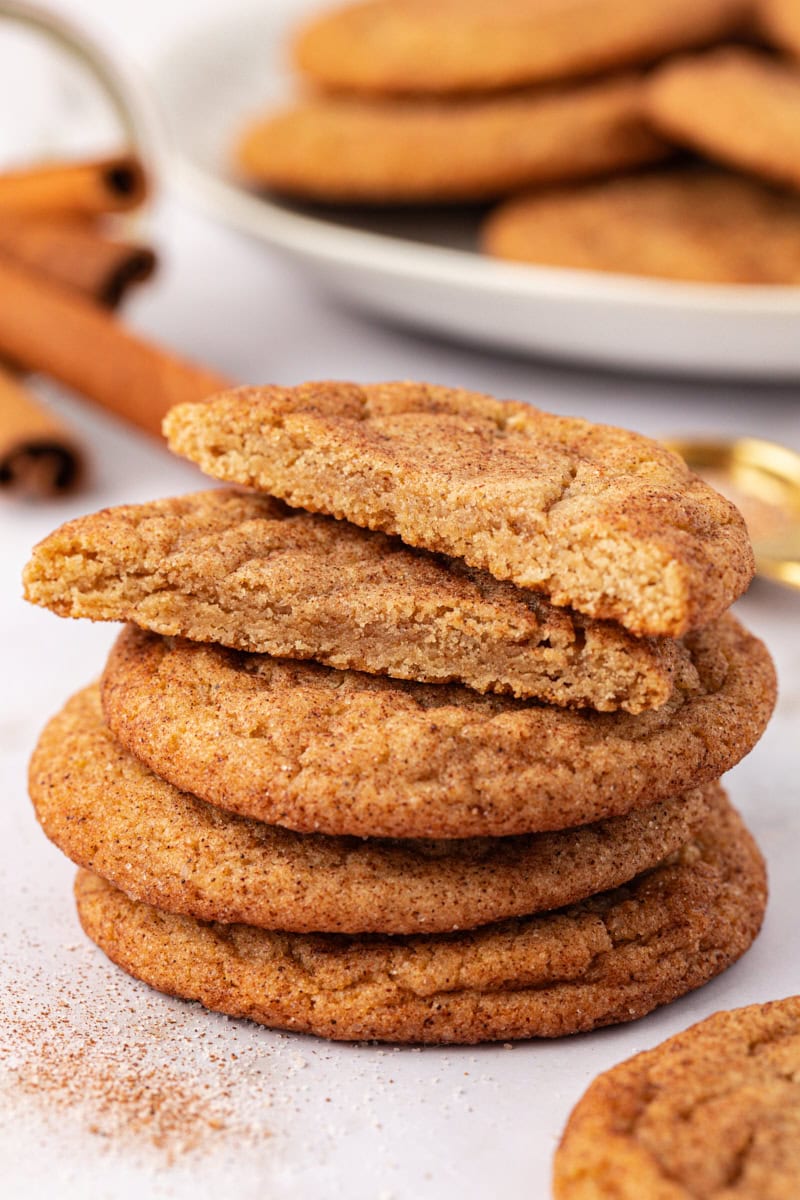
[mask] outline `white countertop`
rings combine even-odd
[[[800,826],[800,595],[759,582],[737,607],[740,615],[773,651],[782,684],[778,711],[762,743],[728,778],[732,797],[745,813],[770,864],[771,900],[764,932],[742,962],[705,988],[635,1024],[564,1041],[496,1047],[420,1050],[331,1045],[314,1039],[272,1033],[159,996],[113,969],[80,933],[70,895],[73,869],[41,835],[26,798],[25,764],[40,729],[68,696],[98,673],[116,629],[62,620],[22,603],[18,576],[32,544],[65,519],[102,506],[168,495],[202,486],[201,476],[160,447],[85,406],[62,398],[59,402],[92,451],[92,471],[87,489],[63,502],[32,505],[0,501],[1,619],[4,670],[0,709],[3,794],[0,809],[0,1080],[0,1159],[5,1197],[236,1197],[470,1200],[497,1194],[509,1200],[547,1196],[551,1155],[570,1108],[596,1073],[718,1009],[800,992],[797,859]],[[758,434],[800,447],[800,398],[796,389],[634,379],[505,359],[412,336],[343,312],[259,248],[191,214],[166,194],[153,215],[153,234],[165,257],[159,280],[130,303],[128,320],[142,331],[243,381],[292,383],[311,378],[415,378],[462,385],[658,435],[696,431]],[[109,44],[143,64],[195,14],[220,8],[222,3],[62,0],[59,10],[95,23]],[[140,1088],[177,1094],[202,1144],[183,1153],[164,1115],[138,1133],[125,1130],[132,1103],[103,1100]],[[71,1083],[54,1064],[67,1039],[76,1059]]]

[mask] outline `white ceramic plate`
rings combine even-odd
[[[775,379],[800,378],[800,288],[701,285],[496,262],[475,252],[476,215],[340,214],[332,210],[312,210],[254,194],[237,183],[230,168],[230,144],[243,122],[291,92],[284,50],[289,30],[306,9],[319,7],[319,0],[273,0],[197,28],[158,64],[154,80],[174,146],[171,160],[175,178],[187,198],[287,256],[333,294],[365,311],[433,332],[522,353],[661,372]]]

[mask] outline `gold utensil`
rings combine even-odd
[[[731,441],[692,439],[670,440],[665,444],[684,458],[688,466],[738,506],[745,520],[755,551],[757,573],[800,590],[800,454],[779,444],[753,437],[744,437]]]

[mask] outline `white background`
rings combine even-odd
[[[61,620],[22,604],[18,577],[31,545],[61,521],[104,505],[168,495],[201,486],[200,477],[158,445],[75,402],[59,401],[92,452],[88,488],[63,502],[32,505],[0,500],[2,675],[0,722],[3,786],[0,807],[0,965],[5,989],[0,1010],[0,1156],[4,1196],[196,1196],[399,1198],[545,1197],[553,1148],[568,1112],[595,1073],[716,1010],[800,991],[800,937],[796,920],[800,687],[800,595],[759,583],[739,606],[740,615],[767,640],[778,664],[782,690],[778,712],[761,745],[730,777],[730,793],[746,814],[769,860],[772,894],[765,930],[742,963],[699,992],[634,1025],[561,1042],[440,1051],[338,1046],[251,1028],[157,996],[119,974],[81,937],[69,894],[73,871],[37,829],[25,792],[26,761],[41,726],[69,694],[99,672],[114,629]],[[167,188],[152,217],[152,234],[165,259],[159,279],[130,303],[127,319],[141,331],[244,382],[292,382],[321,377],[363,380],[414,378],[461,385],[652,433],[755,433],[800,447],[800,399],[796,389],[634,379],[503,359],[396,331],[340,310],[261,249],[209,224],[171,197]],[[210,1082],[229,1089],[227,1130],[203,1133],[203,1151],[171,1157],[145,1137],[125,1137],[116,1118],[90,1099],[65,1106],[51,1088],[22,1087],[21,1079],[35,1069],[23,1023],[38,1019],[43,1038],[50,1021],[41,1012],[56,1005],[60,1014],[49,1040],[71,1036],[88,1072],[138,1070],[135,1059],[164,1060],[183,1087]],[[86,22],[110,48],[145,72],[182,29],[226,9],[221,0],[166,0],[159,3],[62,0],[57,10]]]

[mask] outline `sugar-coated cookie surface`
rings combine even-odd
[[[768,721],[775,699],[775,674],[765,647],[728,614],[706,630],[686,638],[692,669],[678,676],[672,698],[660,709],[637,715],[570,710],[479,694],[459,686],[417,684],[164,638],[128,625],[111,651],[102,682],[104,711],[114,735],[127,749],[176,786],[231,811],[303,831],[387,837],[480,837],[556,830],[622,814],[715,780],[753,747]]]
[[[611,0],[487,0],[369,0],[337,7],[314,18],[296,36],[295,64],[317,84],[331,89],[372,94],[443,94],[491,90],[603,72],[626,65],[650,62],[677,49],[706,44],[737,32],[749,9],[746,0]]]
[[[74,696],[44,730],[30,764],[30,795],[44,832],[69,858],[112,882],[134,899],[200,919],[242,923],[290,931],[413,933],[459,929],[560,907],[624,883],[680,848],[725,800],[718,783],[622,817],[561,833],[514,838],[407,842],[301,834],[227,814],[161,780],[114,741],[102,718],[98,690],[93,686]]]
[[[537,92],[454,102],[366,102],[340,97],[313,97],[251,124],[240,138],[235,153],[238,167],[251,182],[312,200],[343,203],[406,203],[479,200],[502,195],[525,186],[583,178],[665,158],[670,150],[645,119],[642,80],[626,77],[552,93]]]
[[[726,47],[705,54],[677,59],[656,71],[647,90],[647,108],[653,123],[668,137],[698,153],[766,180],[800,190],[800,65],[786,63],[754,50]]]
[[[743,284],[800,284],[800,200],[743,177],[705,168],[661,171],[595,183],[582,188],[525,195],[505,202],[486,220],[483,235],[484,249],[497,257],[545,265],[710,283]]]
[[[678,636],[707,623],[726,609],[749,583],[755,566],[745,526],[737,510],[657,442],[624,430],[543,412],[526,405],[470,392],[418,383],[354,384],[322,382],[291,388],[241,388],[199,404],[183,404],[171,410],[163,425],[171,447],[216,478],[255,487],[298,507],[346,518],[356,524],[398,535],[408,544],[457,557],[500,578],[547,593],[555,604],[570,606],[593,617],[615,619],[635,633]]]
[[[68,522],[37,545],[24,573],[25,598],[65,616],[134,623],[158,633],[293,658],[314,658],[329,665],[427,682],[459,680],[480,691],[497,691],[569,706],[637,712],[663,704],[671,693],[675,671],[689,656],[680,641],[634,637],[616,623],[594,621],[454,560],[407,548],[399,540],[326,517],[289,509],[269,497],[220,489],[145,504],[119,506]]]
[[[96,876],[80,871],[76,886],[79,917],[88,936],[121,968],[168,994],[199,1000],[206,1007],[273,1026],[339,1039],[374,1039],[399,1042],[458,1043],[559,1036],[635,1019],[699,986],[726,968],[747,949],[760,928],[766,897],[764,866],[757,848],[735,812],[725,804],[685,849],[628,885],[569,908],[464,933],[408,937],[283,934],[241,925],[219,925],[166,913],[132,900]]]
[[[554,1176],[555,1200],[735,1200],[796,1200],[800,1186],[800,995],[781,1000],[717,1013],[658,1046],[619,1065],[597,1078],[574,1109],[556,1156]]]

